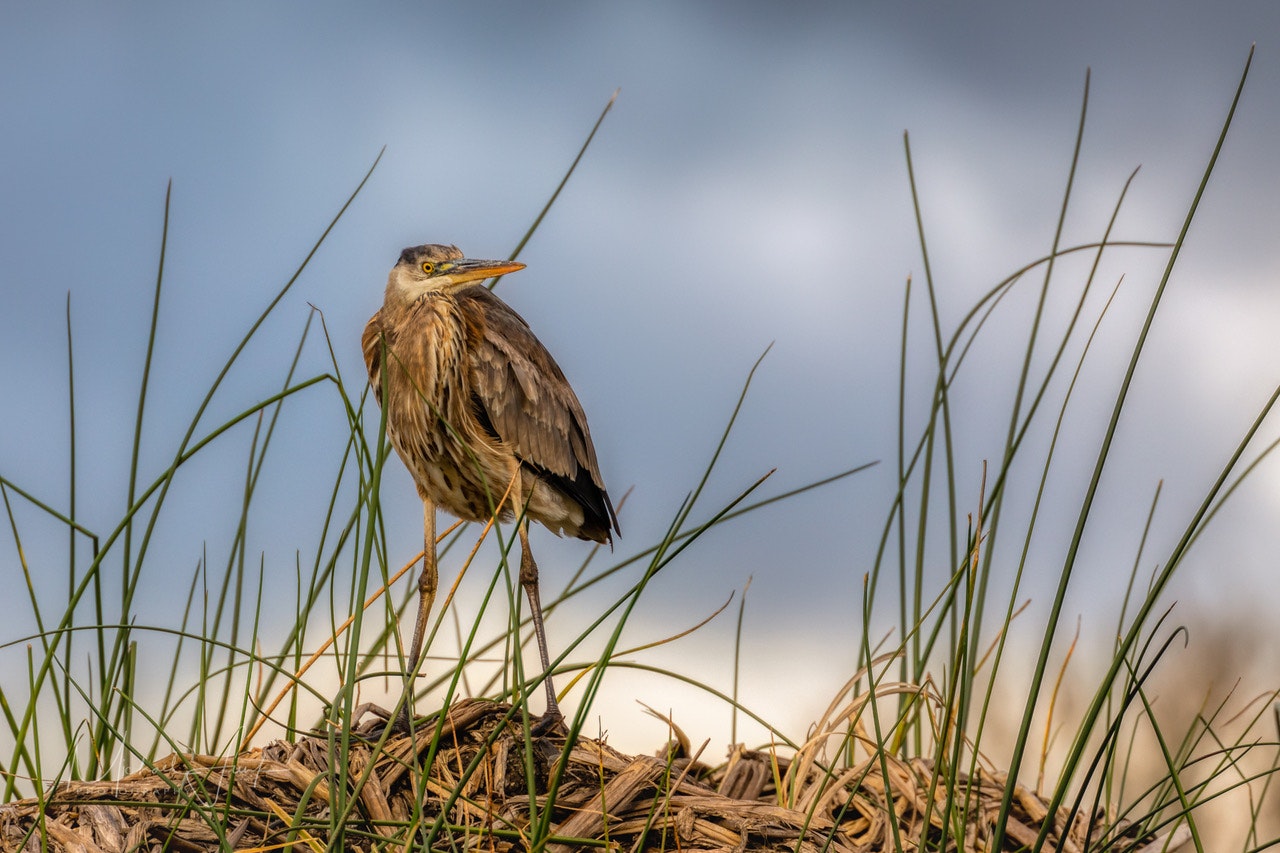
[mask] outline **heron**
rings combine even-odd
[[[561,719],[552,680],[538,584],[538,568],[529,545],[529,521],[537,521],[555,533],[609,545],[620,526],[603,481],[584,410],[559,366],[520,315],[482,285],[483,280],[524,269],[522,262],[467,259],[456,246],[431,244],[405,248],[388,276],[383,306],[369,319],[362,336],[362,348],[374,397],[384,410],[387,437],[411,475],[423,504],[424,542],[418,608],[408,659],[408,685],[417,676],[425,631],[437,589],[436,508],[467,521],[516,520],[521,552],[519,581],[529,602],[544,675],[546,710],[538,725],[548,727]]]

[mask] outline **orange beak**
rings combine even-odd
[[[508,261],[465,259],[449,262],[448,268],[442,271],[452,278],[455,283],[463,283],[495,277],[524,269],[526,265],[518,262]]]

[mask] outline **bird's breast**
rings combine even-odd
[[[427,295],[412,303],[383,333],[386,340],[385,397],[381,402],[386,412],[388,437],[413,477],[420,495],[455,515],[470,520],[486,520],[500,500],[511,474],[506,457],[490,436],[479,430],[468,383],[467,336],[463,319],[455,301],[445,295]]]

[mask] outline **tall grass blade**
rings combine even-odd
[[[1020,768],[1032,720],[1070,578],[1116,431],[1140,357],[1160,303],[1235,114],[1253,56],[1252,48],[1222,128],[1149,307],[1120,386],[1068,548],[1060,580],[1051,608],[1042,645],[1033,676],[1018,736],[1009,764],[1011,779]],[[1154,606],[1155,596],[1163,585],[1159,583],[1139,610],[1134,624],[1104,680],[1104,688],[1117,676],[1125,650],[1136,640],[1138,628]],[[1065,795],[1071,767],[1078,761],[1084,748],[1084,741],[1080,737],[1073,747],[1060,783],[1054,793],[1049,809],[1056,809]],[[1006,787],[994,840],[997,848],[1004,838],[1004,828],[1014,791],[1012,783]],[[1216,493],[1260,423],[1261,416],[1247,434],[1210,493],[1210,497]],[[1086,724],[1098,716],[1109,691],[1100,689],[1085,717]],[[1264,408],[1263,417],[1269,411],[1276,399],[1275,394]],[[1175,564],[1168,564],[1162,575],[1167,578]],[[1171,560],[1179,556],[1176,550]],[[1042,831],[1040,844],[1046,835]]]

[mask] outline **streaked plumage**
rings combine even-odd
[[[604,485],[584,412],[558,365],[519,315],[480,284],[483,279],[524,268],[516,262],[466,260],[456,246],[426,245],[405,249],[389,275],[383,307],[368,321],[361,342],[373,392],[386,411],[387,436],[411,474],[423,501],[426,536],[419,618],[410,652],[415,673],[426,616],[435,590],[434,506],[466,520],[511,519],[523,504],[521,580],[531,601],[544,667],[548,664],[537,593],[537,568],[528,549],[527,519],[537,521],[557,533],[608,544],[619,527]],[[497,506],[514,477],[518,483],[513,502]],[[548,677],[548,713],[558,715]]]

